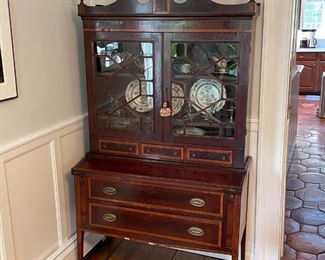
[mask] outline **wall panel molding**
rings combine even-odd
[[[6,192],[4,195],[8,204],[8,210],[6,214],[7,221],[2,224],[11,227],[12,239],[14,251],[9,254],[15,256],[15,259],[30,258],[41,258],[57,249],[59,245],[56,225],[57,221],[56,216],[55,200],[51,152],[51,144],[53,140],[41,140],[32,146],[19,148],[16,153],[11,152],[4,160],[4,177],[6,188]],[[29,239],[25,234],[33,234],[33,240]],[[5,243],[7,234],[4,231]]]
[[[56,211],[57,230],[59,247],[61,247],[63,243],[62,226],[62,219],[60,203],[59,181],[58,174],[57,165],[56,154],[55,145],[55,141],[53,140],[50,144],[51,161],[52,169],[52,174],[54,190],[54,194]]]
[[[86,115],[61,123],[15,141],[15,142],[0,147],[0,255],[1,259],[17,259],[17,248],[14,247],[17,240],[14,236],[14,230],[20,230],[20,227],[15,224],[21,222],[22,217],[18,217],[19,221],[14,223],[12,218],[11,211],[13,207],[9,192],[14,190],[15,204],[14,209],[18,209],[24,195],[19,193],[19,188],[15,189],[19,182],[20,171],[17,171],[16,162],[23,165],[27,165],[25,174],[33,174],[32,169],[36,169],[40,166],[32,162],[40,162],[45,168],[47,179],[46,187],[50,184],[48,193],[43,193],[46,201],[50,198],[51,204],[50,216],[51,220],[51,230],[55,230],[48,239],[55,242],[50,244],[47,248],[41,248],[36,252],[41,259],[56,259],[50,257],[55,253],[57,255],[65,249],[69,240],[67,229],[67,218],[71,210],[67,205],[65,193],[65,176],[63,171],[62,146],[68,147],[71,143],[65,144],[63,139],[68,136],[75,142],[88,147],[86,143],[88,138],[80,138],[87,135],[87,119]],[[22,239],[22,232],[18,232],[20,237],[19,242],[20,248],[26,248],[31,240],[30,235],[26,234],[26,238]],[[81,152],[71,147],[68,152],[72,153],[76,150],[74,157],[79,161],[86,151]],[[32,184],[31,192],[39,193],[42,189],[41,185]],[[40,216],[38,207],[31,208],[29,214],[31,215],[35,214]],[[10,178],[14,177],[8,187],[8,165],[10,165]],[[65,168],[70,169],[73,165],[66,165]],[[20,258],[23,251],[27,252],[26,249],[20,252]],[[26,245],[21,244],[26,239]],[[25,175],[26,180],[30,179]],[[30,164],[28,160],[32,160]],[[17,213],[15,218],[17,221]],[[46,159],[45,163],[43,157]]]

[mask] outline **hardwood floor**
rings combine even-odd
[[[298,129],[297,144],[292,164],[287,179],[286,209],[285,232],[284,259],[287,260],[291,259],[306,260],[325,260],[325,119],[319,119],[316,115],[316,111],[319,101],[306,101],[303,95],[299,101]]]
[[[176,250],[159,246],[143,244],[138,243],[130,241],[117,239],[107,239],[101,242],[84,258],[87,260],[216,260],[216,258],[212,258],[186,252]]]

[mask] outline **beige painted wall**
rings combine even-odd
[[[77,117],[86,112],[86,104],[82,31],[81,22],[78,16],[76,6],[79,0],[10,0],[11,18],[18,90],[18,98],[0,103],[0,147],[53,125]]]
[[[4,145],[66,120],[72,119],[86,112],[86,97],[83,55],[83,46],[81,22],[78,16],[76,7],[78,0],[67,1],[61,0],[54,1],[50,0],[10,0],[11,15],[18,90],[19,98],[0,103],[0,146]],[[248,115],[249,118],[258,118],[259,73],[254,73],[254,86],[251,90]],[[260,46],[262,21],[260,17],[257,24],[257,46]],[[255,58],[255,72],[260,69],[260,48],[257,47]],[[214,0],[221,3],[242,3],[247,0]],[[112,0],[96,0],[99,3]],[[89,4],[95,0],[87,0]]]
[[[76,9],[79,0],[10,0],[11,8],[12,26],[19,98],[0,103],[0,148],[21,138],[32,135],[40,131],[73,119],[87,112],[84,68],[83,45],[81,22]],[[262,14],[257,21],[256,47],[255,51],[253,85],[250,91],[248,118],[258,119],[258,114],[261,56],[262,22]],[[248,248],[248,256],[254,254],[254,238],[255,212],[254,208],[255,202],[255,173],[251,175],[250,199],[251,203],[249,217],[251,225],[248,234],[249,239]],[[252,155],[256,154],[258,128],[254,133],[254,138],[248,142],[248,154]],[[68,218],[66,223],[67,229],[67,236],[72,237],[74,224],[72,218]],[[217,0],[221,3],[243,3],[247,0]],[[70,212],[72,206],[66,201]],[[71,144],[67,141],[67,152]],[[65,171],[74,164],[69,163]]]

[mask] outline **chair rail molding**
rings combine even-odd
[[[88,148],[88,135],[86,117],[82,116],[63,122],[11,143],[0,147],[0,259],[20,259],[24,258],[35,259],[59,259],[58,256],[68,254],[75,239],[75,232],[74,215],[74,205],[72,179],[70,172],[71,167],[83,157]],[[90,238],[90,242],[87,251],[96,244],[100,238]],[[37,233],[31,239],[27,239],[32,232]]]

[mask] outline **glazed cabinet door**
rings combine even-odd
[[[159,115],[159,109],[161,106],[161,34],[135,33],[95,32],[85,32],[85,46],[86,52],[88,89],[90,120],[90,131],[92,136],[98,136],[98,139],[107,138],[111,137],[116,138],[132,140],[154,140],[161,139],[161,119]]]
[[[164,44],[166,52],[164,56],[165,74],[163,85],[166,93],[164,97],[172,109],[172,116],[166,119],[165,128],[165,139],[169,141],[174,142],[203,145],[240,147],[244,144],[246,107],[248,76],[249,35],[245,33],[238,34],[230,33],[221,34],[183,33],[165,34],[165,40]]]

